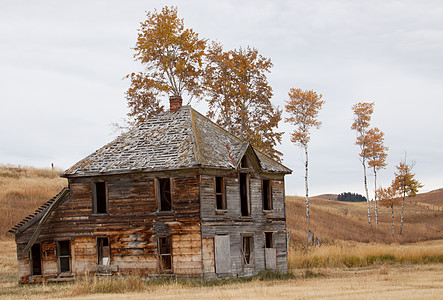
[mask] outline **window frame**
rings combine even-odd
[[[172,235],[159,235],[157,238],[157,248],[158,262],[158,266],[159,272],[164,273],[172,273],[173,267],[173,255],[172,250],[173,252],[172,241]],[[165,240],[169,240],[169,253],[162,253],[162,241]],[[164,257],[169,257],[169,268],[164,268],[163,270],[162,263],[164,261]]]
[[[243,234],[241,237],[241,241],[242,241],[241,245],[242,265],[246,267],[253,267],[254,265],[254,238],[252,234]],[[245,245],[249,245],[249,253],[246,253],[246,252]]]
[[[163,178],[156,178],[155,182],[156,186],[155,191],[157,210],[158,212],[162,212],[165,213],[169,212],[173,212],[173,181],[171,177],[165,177]],[[165,180],[169,180],[170,204],[170,209],[168,210],[162,209],[163,205],[161,189],[162,189],[162,181],[164,181]]]
[[[71,241],[69,240],[61,240],[57,241],[57,258],[58,268],[59,274],[70,274],[72,269],[71,266]],[[68,247],[69,253],[68,255],[61,255],[61,243],[67,243]],[[66,259],[64,258],[68,258],[68,262],[69,270],[67,271],[62,271],[62,268],[61,259]]]
[[[265,238],[264,248],[275,248],[274,243],[274,232],[268,231],[266,231],[264,232]]]
[[[97,265],[102,266],[107,266],[111,264],[111,249],[110,240],[108,236],[98,236],[97,238],[96,236],[97,261]],[[108,247],[109,249],[109,257],[108,255],[109,260],[108,264],[103,264],[103,258],[106,258],[103,256],[104,248],[104,247]],[[107,246],[103,246],[103,241],[106,240],[107,240]]]
[[[226,177],[216,176],[214,178],[214,189],[215,207],[216,211],[227,211],[226,189]],[[217,191],[217,182],[219,179],[221,184],[220,192]],[[221,207],[219,207],[219,197],[221,197]]]
[[[251,216],[251,209],[250,188],[250,174],[248,173],[239,173],[239,183],[240,187],[239,191],[240,195],[240,209],[241,217],[250,218]],[[242,178],[244,175],[244,183],[242,179]],[[245,196],[243,196],[243,193],[245,193]]]
[[[272,194],[272,180],[268,179],[262,179],[262,210],[265,211],[272,211],[274,210],[274,206]]]
[[[108,186],[107,182],[103,181],[95,181],[97,182],[93,182],[92,189],[93,214],[96,215],[104,215],[109,214],[109,201],[108,190]],[[105,212],[99,211],[101,212],[98,211],[99,205],[98,206],[99,198],[97,185],[99,184],[99,185],[103,184],[104,186],[104,200]],[[102,199],[100,202],[103,201]]]

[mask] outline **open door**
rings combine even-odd
[[[33,244],[31,248],[30,254],[31,264],[31,276],[38,275],[42,275],[41,253],[41,249],[40,244]]]

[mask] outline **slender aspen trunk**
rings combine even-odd
[[[392,224],[392,234],[393,240],[395,240],[394,227],[394,207],[392,204],[391,208]]]
[[[364,171],[364,183],[367,200],[368,216],[369,227],[372,228],[371,219],[370,211],[369,196],[368,190],[367,183],[366,166],[364,158],[362,163]]]
[[[401,217],[400,235],[402,235],[403,222],[404,210],[405,195],[405,191],[403,194],[402,202]]]
[[[376,224],[376,228],[378,228],[378,217],[377,200],[376,193],[374,193],[375,212],[375,218]],[[374,169],[374,181],[375,191],[377,191],[377,174],[375,168]]]
[[[308,148],[306,144],[305,146],[305,182],[306,200],[306,217],[308,224],[310,220],[309,211],[309,206],[308,187]]]

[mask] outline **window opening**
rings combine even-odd
[[[271,232],[265,232],[265,248],[273,248],[273,233]]]
[[[158,179],[158,185],[159,205],[159,211],[170,211],[172,210],[171,191],[171,182],[170,178],[167,178],[163,179]]]
[[[97,251],[98,261],[98,265],[110,265],[110,251],[109,238],[107,237],[103,237],[101,238],[97,238]]]
[[[220,210],[224,210],[227,208],[226,204],[225,189],[225,185],[224,178],[222,177],[215,177],[215,182],[216,190],[215,188],[216,202],[216,209]]]
[[[271,181],[269,180],[263,180],[262,182],[262,186],[263,206],[263,210],[271,210],[273,209],[272,196],[272,192]]]
[[[242,248],[243,260],[244,264],[251,264],[252,260],[251,261],[253,250],[252,238],[251,236],[243,237],[243,243]]]
[[[95,185],[94,209],[94,213],[99,214],[104,214],[108,213],[107,196],[107,187],[105,182],[96,182]]]
[[[242,173],[240,173],[240,191],[241,211],[241,215],[244,216],[250,216],[250,212],[249,193],[249,181],[248,174]]]
[[[58,241],[57,244],[58,251],[56,252],[58,253],[59,269],[60,273],[69,273],[70,271],[70,242],[68,241]]]
[[[158,239],[159,259],[160,267],[160,271],[165,272],[170,272],[172,269],[172,263],[171,238],[172,237],[169,236],[165,237],[159,237]]]
[[[248,161],[246,157],[246,155],[242,157],[240,164],[240,168],[248,168]]]
[[[41,249],[40,244],[33,244],[31,248],[30,256],[31,260],[31,276],[38,275],[42,275],[42,271],[41,256]]]

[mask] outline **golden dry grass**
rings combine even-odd
[[[256,279],[251,282],[237,282],[211,286],[177,281],[161,284],[148,284],[140,277],[111,280],[92,280],[63,284],[19,285],[17,281],[17,267],[15,249],[11,234],[6,234],[7,230],[56,194],[66,184],[66,180],[58,177],[61,170],[45,170],[22,167],[0,166],[0,298],[23,299],[72,298],[99,299],[116,298],[149,299],[205,299],[209,298],[220,299],[279,299],[296,298],[313,299],[326,297],[332,299],[415,298],[438,299],[443,297],[443,213],[424,207],[431,205],[440,206],[439,193],[424,196],[416,203],[407,200],[405,219],[404,234],[391,245],[390,211],[381,207],[379,229],[368,229],[366,203],[346,203],[320,199],[311,199],[311,222],[308,227],[305,221],[304,198],[287,196],[287,224],[292,233],[291,237],[292,243],[288,257],[290,271],[296,279],[280,281],[261,281]],[[312,229],[323,242],[321,247],[306,247],[307,229]],[[400,219],[395,219],[397,233]]]
[[[177,299],[240,299],[315,299],[319,298],[340,299],[372,299],[377,298],[418,299],[440,299],[443,295],[443,264],[418,264],[402,263],[390,264],[385,262],[367,267],[353,268],[343,267],[311,268],[298,268],[296,260],[305,259],[315,260],[315,256],[324,258],[343,257],[381,255],[388,253],[398,257],[420,257],[442,253],[443,247],[443,240],[422,242],[410,245],[363,244],[352,242],[344,242],[340,245],[327,245],[319,247],[311,247],[305,254],[299,249],[291,248],[289,256],[290,271],[294,274],[294,279],[264,281],[257,279],[247,282],[232,281],[224,284],[200,284],[194,281],[172,281],[154,284],[148,283],[142,277],[116,278],[80,280],[75,282],[52,284],[21,285],[17,283],[17,268],[15,259],[14,242],[10,240],[0,241],[0,299],[39,299],[58,298],[81,299],[121,299]]]
[[[287,226],[291,233],[291,240],[300,243],[306,243],[308,229],[312,230],[317,237],[324,242],[328,243],[334,240],[349,240],[361,242],[370,242],[389,243],[393,242],[392,238],[391,223],[391,213],[389,208],[379,207],[379,225],[377,230],[375,227],[374,204],[371,202],[371,217],[373,225],[373,229],[369,229],[367,214],[367,202],[352,203],[313,198],[310,199],[310,224],[306,224],[305,211],[305,201],[304,197],[287,196]],[[396,237],[395,242],[402,243],[411,243],[421,241],[443,238],[443,211],[425,209],[421,206],[407,200],[405,207],[405,212],[403,234],[399,236],[400,222],[400,206],[395,208],[395,227]]]
[[[366,243],[360,243],[352,241],[342,241],[338,240],[334,244],[319,246],[307,246],[303,244],[292,244],[288,256],[288,265],[291,270],[319,267],[324,268],[347,267],[365,267],[373,265],[392,264],[415,264],[438,263],[443,263],[443,240],[428,241],[409,244],[388,244]]]
[[[0,237],[13,236],[6,232],[25,217],[31,213],[41,205],[49,200],[59,192],[63,186],[67,186],[67,180],[59,177],[61,170],[40,169],[29,167],[24,167],[6,166],[0,165]]]

